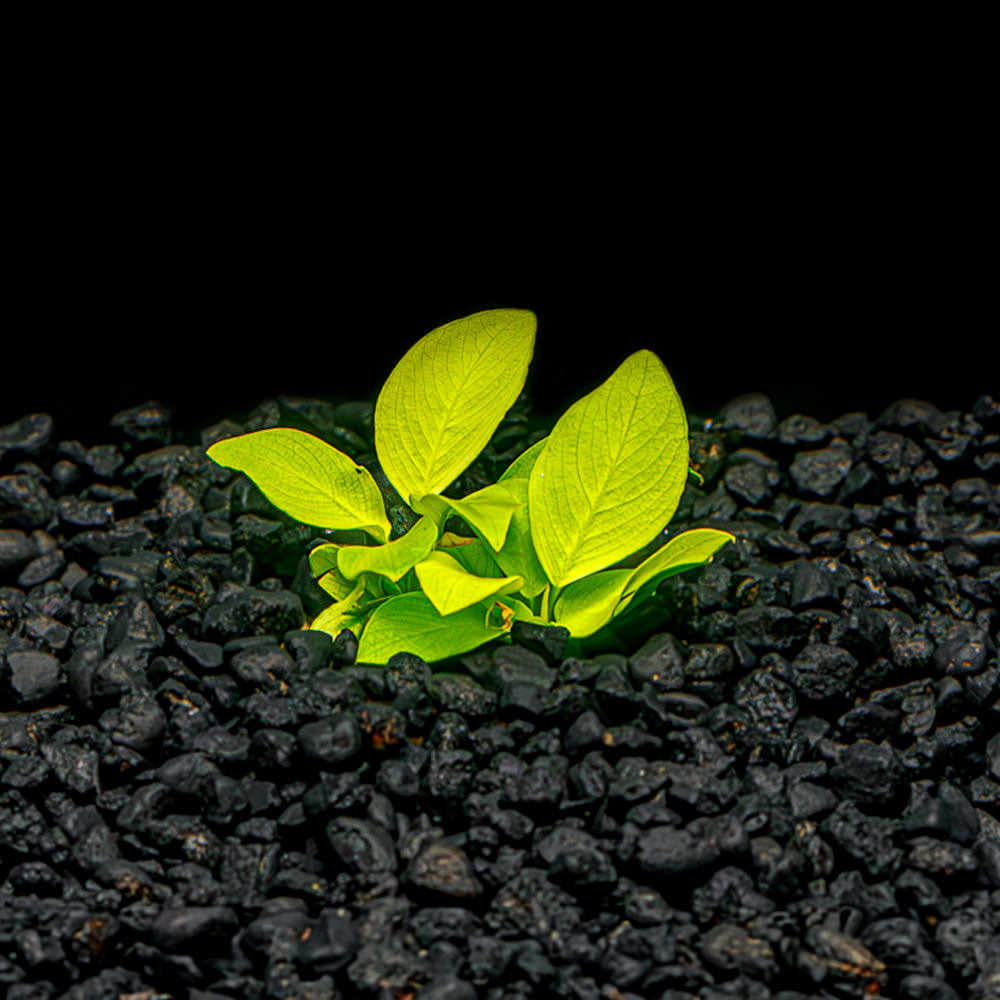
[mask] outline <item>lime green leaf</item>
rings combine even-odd
[[[466,652],[504,634],[504,630],[486,625],[489,608],[484,605],[475,605],[445,617],[441,616],[424,593],[414,592],[390,598],[378,607],[367,622],[359,642],[357,664],[385,665],[396,652],[409,652],[429,662]]]
[[[342,452],[313,435],[294,429],[273,427],[217,442],[207,450],[208,456],[220,465],[243,472],[255,483],[268,500],[291,517],[306,524],[333,529],[360,528],[378,541],[386,541],[390,531],[381,494],[370,473]]]
[[[520,502],[513,514],[504,545],[496,555],[496,562],[507,576],[521,576],[525,582],[520,592],[529,599],[542,592],[550,583],[537,557],[532,541],[528,510],[528,480],[521,478],[512,478],[504,481],[504,486],[515,495]]]
[[[386,597],[395,596],[405,591],[400,583],[390,581],[388,578],[377,575],[372,575],[369,581],[369,592],[378,597]]]
[[[365,586],[363,581],[359,581],[349,594],[323,610],[312,622],[310,629],[327,632],[335,638],[345,628],[351,628],[358,615],[360,605],[365,593]]]
[[[519,478],[524,479],[528,478],[539,455],[547,443],[549,437],[544,437],[519,455],[508,467],[500,477],[498,482],[504,482],[505,480]]]
[[[357,578],[365,583],[365,598],[361,603],[361,608],[365,609],[383,599],[404,592],[400,585],[379,574],[373,573],[366,573]],[[318,582],[322,585],[322,578]]]
[[[336,601],[343,601],[354,588],[353,582],[345,580],[340,574],[333,570],[321,575],[317,580],[317,584]]]
[[[631,575],[631,569],[602,571],[570,583],[561,593],[555,604],[554,613],[554,623],[568,628],[573,637],[583,637],[591,634],[611,620],[622,593]]]
[[[323,543],[312,549],[309,554],[310,570],[317,579],[317,584],[337,601],[343,600],[356,586],[356,582],[344,576],[340,571],[337,565],[337,556],[343,545],[331,543]]]
[[[633,570],[623,590],[623,597],[620,605],[615,611],[616,615],[622,612],[639,590],[648,584],[661,581],[667,577],[704,564],[709,561],[717,550],[735,538],[731,533],[709,528],[697,528],[680,533],[651,555]]]
[[[336,571],[337,565],[337,552],[343,546],[332,543],[323,543],[312,549],[309,554],[310,569],[313,575],[317,576],[329,571]]]
[[[549,440],[547,435],[528,448],[511,463],[498,480],[514,493],[520,502],[512,517],[504,544],[497,556],[497,563],[508,576],[521,575],[525,581],[522,591],[523,595],[530,598],[542,592],[549,582],[539,561],[532,542],[528,508],[528,479],[537,460]]]
[[[443,551],[433,551],[421,562],[416,565],[415,571],[424,592],[441,615],[449,615],[494,596],[511,593],[518,590],[524,582],[520,577],[485,578],[469,573],[455,558]]]
[[[532,538],[537,556],[549,579],[560,587],[610,565],[651,541],[673,515],[684,488],[688,466],[688,436],[685,412],[668,372],[656,354],[642,349],[626,359],[605,383],[570,407],[558,421],[533,467],[529,483],[529,506]]]
[[[438,494],[428,494],[421,497],[413,496],[411,500],[412,509],[417,513],[433,520],[439,527],[443,527],[452,512],[444,497]]]
[[[375,446],[383,471],[405,501],[413,503],[413,498],[442,492],[480,453],[524,385],[534,346],[536,319],[532,311],[501,309],[477,313],[436,329],[419,340],[392,370],[378,397],[375,410]]]
[[[395,582],[402,577],[432,550],[437,540],[438,528],[432,519],[422,516],[405,535],[390,542],[375,546],[340,546],[337,555],[337,567],[341,574],[348,579],[353,579],[366,572],[380,574]]]
[[[696,528],[679,533],[631,571],[631,576],[626,587],[626,593],[631,593],[666,570],[678,570],[704,564],[726,543],[735,540],[735,536],[728,532],[710,528]]]
[[[578,580],[564,587],[555,605],[555,623],[567,627],[574,638],[588,637],[623,612],[639,591],[672,575],[708,562],[719,548],[734,537],[730,533],[714,529],[702,528],[680,533],[634,569],[606,570]]]
[[[454,499],[432,494],[421,498],[414,498],[414,509],[429,514],[441,525],[449,514],[456,514],[464,520],[497,551],[503,546],[511,518],[520,501],[517,495],[505,484],[498,483],[489,485],[461,499]]]
[[[462,545],[445,545],[443,536],[438,545],[438,550],[444,551],[462,565],[468,572],[481,577],[500,577],[506,575],[497,563],[495,555],[486,543],[479,538],[462,538]]]
[[[321,612],[310,625],[310,629],[325,632],[334,638],[338,636],[342,630],[346,628],[351,629],[355,619],[352,609],[340,607],[343,602],[335,602]]]

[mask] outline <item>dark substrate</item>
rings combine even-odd
[[[983,1000],[1000,996],[1000,664],[996,655],[1000,582],[1000,403],[983,396],[965,414],[903,399],[875,418],[852,412],[827,425],[797,414],[779,421],[765,397],[736,399],[711,421],[691,417],[693,477],[669,532],[708,523],[737,535],[709,565],[666,581],[652,610],[601,652],[567,647],[561,630],[517,627],[513,642],[430,666],[406,653],[385,668],[356,666],[350,633],[333,640],[301,628],[322,603],[302,559],[317,534],[276,512],[249,481],[209,462],[204,446],[243,430],[286,424],[312,429],[365,464],[372,463],[371,406],[288,399],[264,402],[246,421],[182,435],[156,403],[117,415],[103,441],[81,442],[37,413],[0,429],[0,988],[10,1000],[257,1000],[263,998],[418,1000],[690,1000],[890,997],[896,1000]],[[454,493],[482,486],[542,433],[521,400]]]

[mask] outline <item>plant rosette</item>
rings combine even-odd
[[[662,361],[648,349],[635,352],[602,384],[572,405],[556,422],[550,434],[520,454],[495,483],[457,500],[441,494],[482,451],[523,388],[534,349],[536,316],[528,310],[502,309],[477,313],[444,325],[421,338],[394,367],[377,398],[374,415],[375,451],[383,472],[416,518],[403,536],[394,539],[382,494],[370,472],[321,438],[291,427],[264,429],[216,442],[206,452],[214,462],[247,475],[271,503],[294,519],[325,530],[361,529],[369,544],[320,543],[309,554],[310,569],[332,601],[308,626],[335,636],[347,628],[358,638],[357,662],[384,666],[395,653],[411,652],[429,663],[464,653],[493,640],[508,641],[515,621],[565,627],[573,640],[596,636],[623,613],[654,596],[657,585],[672,575],[706,563],[734,535],[704,526],[679,533],[633,569],[609,568],[653,541],[675,513],[689,472],[688,426],[681,400]],[[470,529],[471,537],[444,530],[446,521],[456,516]]]

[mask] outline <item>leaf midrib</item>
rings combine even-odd
[[[594,517],[594,510],[597,504],[597,498],[603,494],[614,469],[617,465],[624,447],[624,441],[628,435],[628,431],[637,408],[641,391],[634,394],[632,409],[626,424],[626,430],[618,444],[617,452],[613,460],[607,464],[603,483],[593,499],[584,489],[584,495],[588,505],[588,512],[585,519],[578,523],[572,547],[566,549],[566,565],[563,569],[564,573],[571,567],[579,550],[585,527],[589,527]],[[578,448],[576,455],[577,475],[578,480],[582,483],[579,463],[580,459]],[[607,416],[607,402],[610,398],[610,392],[605,398],[605,416]],[[642,379],[645,384],[645,372]]]
[[[432,448],[429,467],[432,471],[437,463],[445,433],[450,427],[452,418],[458,410],[458,399],[472,380],[473,375],[487,361],[486,350],[478,352],[479,356],[472,366],[456,391],[452,393],[450,401],[447,405],[445,420],[437,427],[437,438]],[[440,388],[440,382],[435,379],[434,384]]]

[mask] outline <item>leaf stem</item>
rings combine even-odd
[[[547,621],[552,621],[552,615],[556,600],[561,591],[561,588],[549,583],[542,593],[542,599],[540,616]]]
[[[556,602],[563,588],[558,586],[552,585],[551,594],[549,600],[550,612],[547,616],[549,621],[553,621],[554,610]]]

